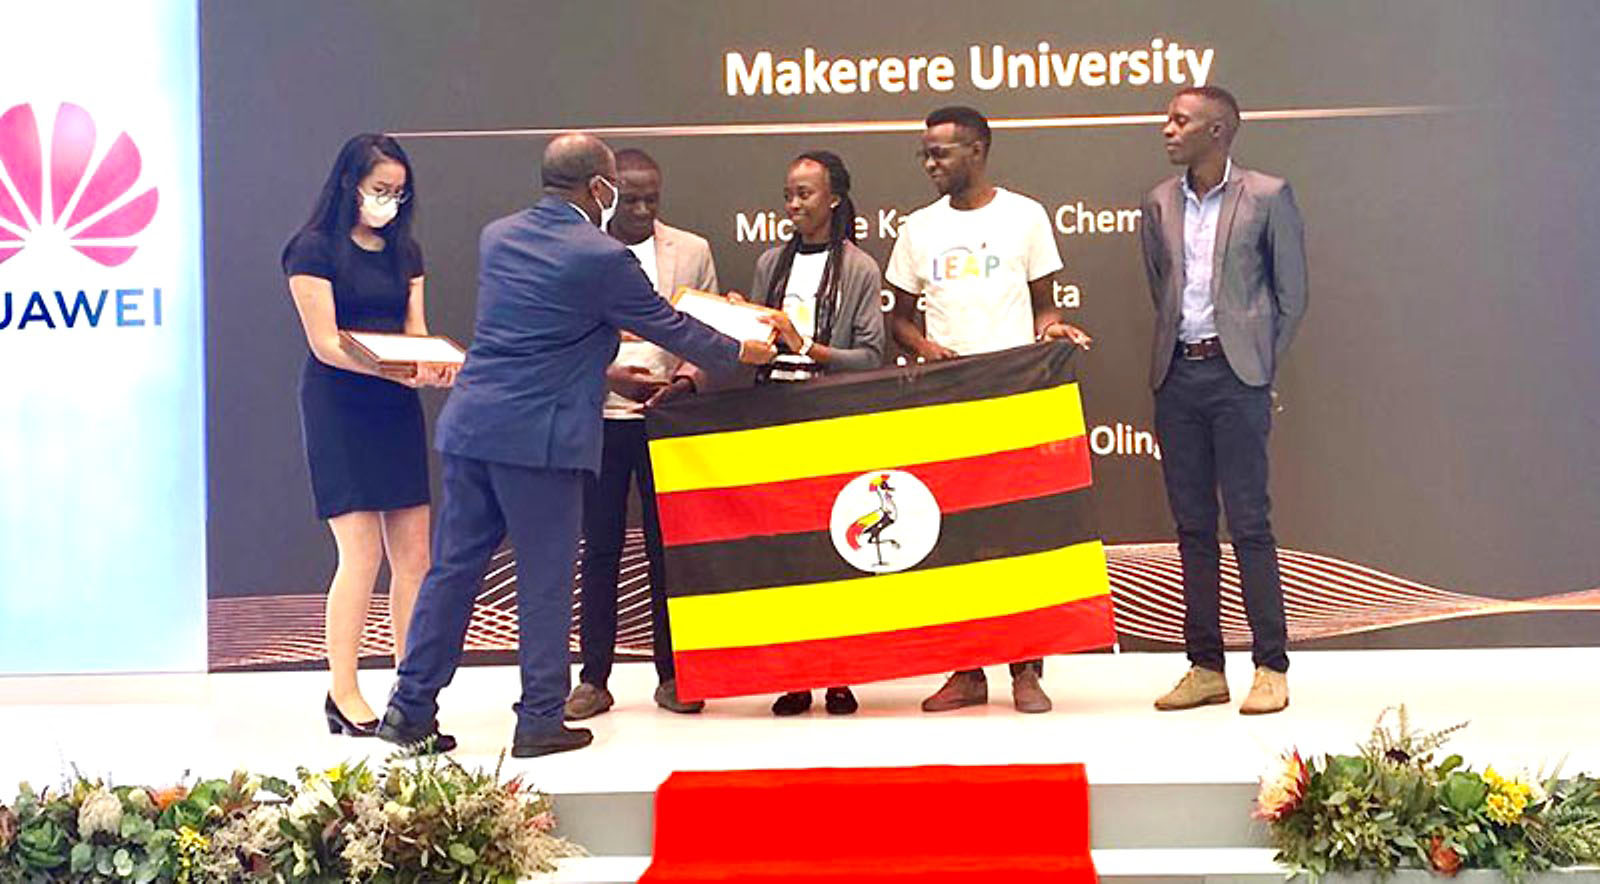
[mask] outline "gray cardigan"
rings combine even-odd
[[[885,325],[881,302],[882,278],[880,269],[873,258],[854,244],[847,242],[843,247],[839,297],[830,341],[825,344],[834,351],[833,360],[826,366],[829,372],[863,371],[879,368],[883,362],[886,339]],[[759,304],[764,299],[783,246],[775,246],[762,254],[756,261],[753,280],[746,296],[748,300]]]

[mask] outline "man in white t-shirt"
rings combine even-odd
[[[1092,338],[1064,320],[1052,294],[1055,274],[1063,267],[1048,216],[1038,201],[993,185],[986,169],[992,138],[986,118],[973,108],[956,106],[937,109],[926,118],[919,157],[941,198],[909,215],[901,228],[884,277],[896,299],[890,327],[896,340],[911,357],[934,361],[1027,345],[1042,339],[1066,338],[1087,349]],[[987,680],[981,668],[954,673],[940,690],[922,702],[924,712],[946,711],[987,702]],[[1014,705],[1021,712],[1048,712],[1052,704],[1040,685],[1042,659],[1011,663]],[[926,332],[918,328],[915,316],[920,299],[925,312]]]
[[[612,666],[617,630],[617,591],[630,485],[636,485],[640,498],[654,625],[653,652],[659,682],[654,701],[663,708],[682,713],[700,712],[703,702],[681,703],[676,692],[662,565],[662,547],[643,417],[645,406],[693,387],[692,368],[672,353],[624,332],[617,356],[607,370],[608,394],[603,406],[604,436],[600,474],[586,486],[584,498],[584,551],[581,564],[582,594],[579,625],[582,665],[578,683],[565,703],[566,720],[582,720],[607,711],[614,702],[607,685]],[[667,298],[683,284],[702,291],[718,292],[718,281],[709,245],[704,238],[662,223],[658,217],[662,180],[660,168],[648,154],[635,148],[616,152],[619,186],[618,208],[607,229],[612,236],[629,247],[657,292]]]

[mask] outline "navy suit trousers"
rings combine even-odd
[[[509,535],[517,560],[516,584],[522,693],[515,706],[518,734],[530,735],[559,729],[570,680],[568,641],[572,609],[572,570],[577,548],[585,473],[577,470],[523,467],[446,454],[442,455],[443,496],[432,538],[432,565],[421,588],[408,633],[407,649],[390,702],[411,722],[426,723],[437,717],[437,693],[450,682],[461,660],[469,621],[492,555]]]
[[[1253,663],[1281,672],[1288,669],[1286,629],[1276,546],[1269,519],[1268,472],[1268,439],[1271,421],[1271,387],[1245,385],[1233,372],[1225,356],[1190,361],[1177,356],[1155,398],[1155,420],[1165,484],[1178,535],[1184,587],[1186,648],[1191,664],[1221,672],[1224,666],[1220,613],[1220,549],[1218,537],[1219,487],[1238,567],[1247,619],[1253,634]]]

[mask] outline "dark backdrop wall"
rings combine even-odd
[[[269,4],[202,4],[209,438],[209,569],[214,621],[229,600],[319,594],[333,568],[332,542],[312,511],[296,415],[295,379],[306,348],[277,263],[279,248],[302,220],[340,142],[359,130],[398,132],[414,161],[431,326],[462,341],[471,339],[478,229],[534,199],[537,157],[549,130],[620,126],[611,143],[648,149],[665,169],[664,219],[709,238],[725,286],[744,289],[763,243],[748,241],[758,213],[777,211],[786,162],[804,148],[829,147],[846,158],[870,229],[863,246],[883,263],[892,247],[892,222],[935,196],[912,155],[923,114],[942,103],[972,103],[997,122],[991,168],[1001,183],[1039,199],[1057,220],[1068,314],[1099,342],[1081,363],[1104,533],[1109,544],[1170,541],[1172,533],[1151,448],[1131,441],[1152,428],[1145,380],[1151,313],[1131,210],[1168,168],[1155,121],[1174,89],[1171,83],[980,88],[994,45],[1019,54],[1131,51],[1178,43],[1251,112],[1234,149],[1238,163],[1290,179],[1308,226],[1312,309],[1276,385],[1281,399],[1272,441],[1275,523],[1281,545],[1481,599],[1521,600],[1564,594],[1563,607],[1583,611],[1600,582],[1600,466],[1591,447],[1600,427],[1599,338],[1600,172],[1590,157],[1600,135],[1592,48],[1600,39],[1593,3],[1438,0],[1296,4],[1272,2],[1007,2],[969,5],[881,2],[568,3],[292,0]],[[843,94],[743,94],[727,66],[803,57],[809,47],[822,59],[949,56],[953,89]],[[1600,615],[1500,612],[1500,616],[1414,624],[1330,640],[1347,645],[1591,644],[1600,639]]]

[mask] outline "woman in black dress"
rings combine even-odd
[[[299,380],[302,426],[317,512],[328,523],[337,547],[338,564],[330,585],[326,609],[326,646],[332,682],[323,707],[331,732],[370,737],[378,724],[357,683],[358,652],[374,582],[386,553],[391,576],[389,592],[396,661],[403,656],[406,630],[420,584],[429,566],[429,488],[424,421],[417,386],[450,386],[455,375],[452,367],[424,365],[415,378],[396,380],[378,375],[343,353],[337,335],[341,329],[426,335],[422,254],[411,234],[415,181],[409,161],[398,143],[385,135],[365,134],[350,139],[342,149],[307,222],[285,247],[281,262],[311,350]]]

